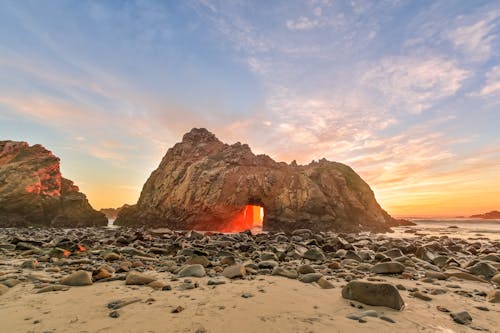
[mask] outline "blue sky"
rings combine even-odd
[[[203,1],[0,1],[0,138],[43,144],[61,157],[63,174],[77,183],[97,208],[135,202],[143,183],[169,147],[192,127],[206,127],[226,142],[248,142],[256,153],[267,153],[277,160],[307,162],[324,157],[349,164],[369,182],[382,205],[395,215],[448,215],[465,214],[500,208],[500,56],[500,3],[496,1]]]

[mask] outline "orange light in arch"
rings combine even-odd
[[[254,205],[246,205],[243,209],[233,220],[230,224],[221,231],[226,232],[238,232],[250,229],[257,227],[262,227],[264,218],[264,208],[260,206]]]
[[[244,219],[253,227],[262,227],[263,223],[264,213],[264,208],[260,206],[252,205],[246,205],[244,209]]]

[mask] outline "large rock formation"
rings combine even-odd
[[[71,181],[62,177],[60,171],[60,159],[40,145],[29,146],[27,142],[0,141],[0,227],[14,227],[34,225],[45,226],[76,227],[106,225],[107,221],[105,215],[94,210],[88,202],[85,195],[79,192],[79,188]]]
[[[322,160],[305,165],[279,163],[265,155],[254,155],[247,144],[238,143],[232,145],[224,144],[206,129],[194,129],[183,136],[182,142],[169,149],[158,167],[151,175],[145,184],[137,204],[121,210],[115,225],[137,225],[160,226],[178,229],[235,231],[249,227],[241,223],[241,214],[245,212],[245,204],[258,205],[264,208],[263,229],[271,231],[287,231],[304,228],[320,231],[332,230],[343,231],[357,231],[362,230],[385,231],[395,222],[378,204],[369,186],[349,167],[344,164]]]
[[[494,210],[483,214],[471,215],[470,218],[474,218],[489,219],[500,219],[500,211],[498,211]]]

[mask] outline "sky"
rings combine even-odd
[[[247,142],[255,153],[264,153],[279,161],[305,163],[323,158],[348,164],[368,182],[381,205],[393,216],[458,216],[500,209],[500,1],[422,0],[338,1],[334,0],[282,1],[222,1],[200,0],[172,1],[34,1],[0,0],[0,138],[43,144],[61,158],[62,176],[74,180],[95,208],[115,207],[136,202],[143,184],[169,148],[193,127],[206,127],[226,143]]]

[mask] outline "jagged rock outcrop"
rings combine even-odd
[[[499,211],[493,210],[495,211],[492,211],[482,214],[471,215],[470,218],[474,218],[489,219],[500,219],[500,211]]]
[[[85,195],[79,192],[79,188],[71,181],[62,177],[60,170],[60,160],[49,151],[40,145],[29,146],[27,142],[0,141],[0,227],[43,226],[77,227],[107,225],[107,219],[103,214],[94,210],[88,202]]]
[[[395,221],[380,207],[368,185],[349,167],[340,163],[323,160],[305,165],[279,163],[265,155],[254,155],[247,144],[237,143],[232,145],[224,144],[206,129],[194,129],[183,136],[182,142],[169,149],[158,167],[151,175],[145,184],[137,204],[121,210],[115,225],[138,225],[161,226],[177,229],[218,230],[222,231],[235,230],[231,226],[246,204],[261,205],[265,210],[263,230],[284,231],[305,228],[320,231],[334,230],[341,231],[357,231],[362,230],[387,231]]]
[[[127,207],[131,206],[130,205],[124,204],[123,206],[116,208],[103,208],[99,210],[101,212],[106,215],[107,218],[110,219],[115,220],[117,217],[122,208]]]

